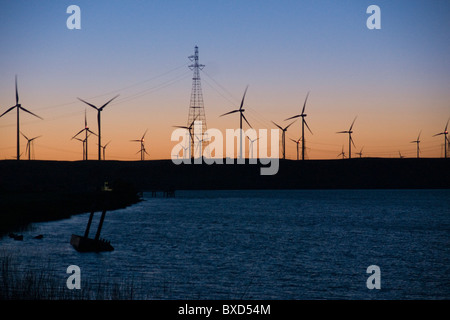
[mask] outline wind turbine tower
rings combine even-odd
[[[198,46],[195,46],[195,51],[194,55],[188,56],[192,63],[189,67],[193,72],[192,85],[189,112],[187,124],[188,128],[195,121],[201,121],[202,125],[201,129],[201,133],[195,132],[201,136],[197,138],[199,139],[205,138],[203,136],[207,129],[206,120],[201,84],[200,75],[200,71],[206,66],[199,63],[199,57]],[[191,142],[191,155],[194,155],[194,140],[192,137]],[[201,154],[200,155],[201,157],[203,150],[200,150]]]

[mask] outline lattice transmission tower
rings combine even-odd
[[[207,129],[206,118],[203,99],[200,76],[200,71],[206,66],[199,63],[199,57],[198,46],[195,46],[195,54],[188,57],[193,63],[188,67],[193,71],[192,86],[188,119],[187,127],[192,127],[191,154],[193,157],[198,150],[194,150],[194,143],[198,143],[200,140],[202,146],[205,146],[208,139],[205,135]],[[201,133],[198,126],[194,137],[194,126],[191,125],[194,121],[197,123],[201,120]],[[203,150],[200,150],[200,157],[202,153],[203,155]]]

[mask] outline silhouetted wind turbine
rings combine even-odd
[[[352,128],[357,117],[355,117],[349,129],[350,130],[338,132],[336,133],[348,133],[349,135],[349,154],[348,158],[351,159],[351,145],[355,146],[356,147],[353,141],[351,134],[353,133]]]
[[[271,122],[274,124],[282,131],[282,137],[283,155],[283,159],[285,159],[285,134],[287,130],[296,120],[290,123],[290,124],[283,128],[277,124],[273,121]]]
[[[90,130],[87,124],[87,120],[86,111],[85,109],[85,127],[72,137],[72,139],[76,139],[76,137],[84,131],[85,133],[85,139],[83,140],[78,139],[76,140],[83,141],[84,144],[83,145],[85,151],[84,152],[83,160],[88,160],[88,139],[89,133],[93,134],[97,136],[97,134],[96,134]]]
[[[342,154],[342,158],[345,159],[345,155],[344,148],[342,145],[342,150],[340,154],[337,155],[337,157],[341,156]]]
[[[305,100],[301,114],[296,115],[292,117],[285,119],[285,121],[292,119],[301,117],[302,119],[302,138],[301,136],[302,142],[302,160],[306,159],[305,158],[305,143],[304,128],[305,124],[308,130],[309,130],[311,134],[313,134],[308,125],[305,119],[305,117],[308,115],[303,112],[305,112],[306,104],[309,95],[309,91],[306,96]]]
[[[101,160],[101,113],[106,106],[112,101],[120,95],[117,95],[111,99],[103,105],[100,107],[98,107],[79,98],[78,99],[88,105],[97,110],[98,130],[98,160]]]
[[[297,160],[299,160],[299,146],[301,139],[300,137],[298,140],[290,139],[292,141],[295,143],[296,143],[297,155]]]
[[[249,140],[250,144],[249,148],[249,152],[251,156],[252,159],[253,157],[253,143],[257,141],[258,139],[259,141],[259,138],[253,139],[254,140],[250,139],[247,135],[247,137]]]
[[[400,159],[403,159],[404,157],[404,155],[403,157],[400,151],[398,151]]]
[[[191,132],[195,122],[197,118],[196,116],[189,126],[174,126],[172,127],[179,128],[180,128],[188,130],[189,134],[189,138],[191,141],[191,148],[189,149],[190,153],[190,157],[194,158],[194,138],[192,132]]]
[[[31,160],[31,147],[34,146],[34,140],[42,136],[33,137],[35,138],[30,138],[30,139],[21,132],[20,132],[27,141],[26,150],[25,152],[28,152],[28,160]]]
[[[447,136],[448,132],[447,130],[450,119],[449,119],[446,124],[444,131],[440,133],[433,135],[433,137],[441,135],[444,135],[444,158],[447,158],[447,144],[448,140]]]
[[[419,145],[420,143],[420,139],[421,131],[420,131],[418,136],[417,139],[417,140],[409,142],[412,143],[416,143],[417,145],[417,158],[419,158],[420,149]]]
[[[359,155],[360,158],[362,158],[362,151],[364,147],[364,146],[359,150],[361,151],[355,154]]]
[[[208,142],[209,140],[208,136],[207,138],[203,138],[203,139],[198,138],[198,136],[195,136],[195,138],[196,138],[198,142],[196,151],[199,152],[199,157],[201,158],[203,157],[202,150],[202,146],[203,142]],[[208,151],[209,150],[205,149],[207,152],[208,154]]]
[[[140,142],[140,149],[137,153],[141,152],[141,161],[144,160],[146,154],[148,155],[147,151],[145,150],[144,143],[145,139],[144,139],[146,134],[148,130],[148,128],[144,133],[140,140],[131,140],[129,141],[136,142]]]
[[[85,144],[87,140],[88,139],[84,139],[84,140],[79,138],[75,138],[77,137],[71,139],[77,140],[81,142],[82,142],[83,146],[83,160],[86,160],[86,151]]]
[[[181,145],[181,146],[183,149],[183,159],[187,159],[188,158],[187,155],[186,151],[190,149],[189,146],[190,142],[188,145],[188,146],[185,147]]]
[[[20,102],[19,104],[19,99],[17,83],[17,76],[16,74],[15,81],[15,85],[16,103],[15,105],[7,110],[2,114],[0,116],[1,117],[15,108],[17,109],[17,160],[20,160],[21,153],[20,152],[20,140],[19,115],[19,111],[21,110],[26,112],[42,120],[43,120],[41,117],[33,113],[21,106]]]
[[[247,86],[244,92],[244,93],[240,106],[240,108],[226,113],[221,115],[220,117],[234,113],[239,112],[240,114],[240,151],[239,156],[241,160],[243,158],[242,149],[242,142],[243,144],[242,137],[242,119],[244,119],[247,124],[248,124],[251,129],[252,127],[246,118],[244,114],[245,110],[243,107],[245,97],[248,87],[249,86]]]
[[[109,144],[111,141],[110,141],[103,146],[101,146],[103,153],[103,160],[106,160],[106,156],[105,152],[106,148]]]

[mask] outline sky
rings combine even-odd
[[[348,154],[348,135],[335,133],[348,129],[355,116],[353,156],[363,148],[363,157],[411,157],[416,157],[415,141],[420,131],[421,157],[442,157],[444,138],[432,136],[443,131],[450,114],[450,6],[447,0],[372,1],[358,0],[329,1],[321,0],[266,0],[150,1],[136,0],[2,1],[0,5],[0,114],[15,104],[14,78],[16,74],[21,105],[45,120],[21,112],[20,130],[29,137],[41,136],[34,143],[34,158],[42,160],[82,160],[82,144],[70,138],[84,127],[84,114],[86,109],[89,128],[97,133],[96,111],[79,101],[77,97],[99,106],[116,95],[121,95],[102,111],[102,144],[111,141],[106,150],[106,160],[140,160],[139,143],[129,141],[139,139],[147,129],[145,147],[149,154],[145,159],[169,159],[176,143],[170,140],[175,125],[187,125],[193,73],[188,67],[195,45],[199,47],[200,62],[206,66],[200,73],[208,129],[239,129],[238,114],[223,117],[219,116],[238,107],[246,86],[245,116],[255,129],[274,129],[272,121],[287,126],[285,119],[300,112],[307,93],[306,120],[313,133],[306,132],[307,158],[312,159],[336,159],[343,148]],[[13,159],[16,154],[16,111],[0,117],[0,159]],[[296,159],[296,145],[291,140],[301,136],[301,122],[297,121],[286,132],[286,154],[288,159]],[[66,11],[71,4],[81,8],[81,29],[68,29],[66,23],[70,15]],[[368,29],[366,22],[371,15],[365,12],[373,4],[380,7],[381,29]],[[89,141],[89,159],[97,158],[97,141],[93,136]],[[25,151],[26,139],[20,138],[21,152]]]

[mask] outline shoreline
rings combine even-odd
[[[13,192],[4,192],[0,193],[0,201],[2,208],[0,215],[0,238],[4,237],[9,233],[20,232],[26,230],[32,223],[56,221],[69,218],[74,215],[91,212],[93,210],[97,212],[106,207],[108,211],[121,209],[142,201],[137,192],[131,190],[128,192],[116,192],[112,191],[109,202],[105,205],[100,200],[104,197],[98,192],[29,192],[25,193]]]

